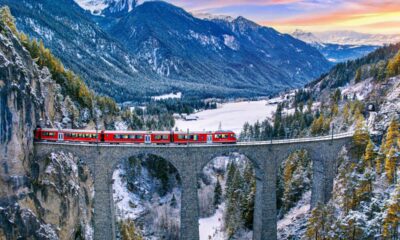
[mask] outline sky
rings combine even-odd
[[[242,16],[254,21],[262,25],[273,27],[282,32],[290,32],[299,29],[315,32],[322,31],[351,30],[367,33],[400,34],[400,0],[165,0],[168,2],[181,7],[190,12],[197,13],[209,13],[219,15],[227,15],[235,17]]]

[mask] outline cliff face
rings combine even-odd
[[[33,159],[33,130],[41,120],[51,126],[52,120],[63,117],[62,106],[66,99],[60,93],[60,87],[52,80],[49,72],[46,68],[40,69],[21,44],[18,38],[3,21],[0,21],[0,239],[18,239],[22,238],[39,239],[67,239],[82,238],[91,239],[91,204],[93,196],[92,180],[88,168],[71,154],[55,153],[45,159]]]

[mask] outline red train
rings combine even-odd
[[[231,131],[201,132],[190,132],[158,131],[112,131],[102,130],[97,132],[94,130],[81,130],[65,129],[61,130],[55,129],[45,129],[37,128],[34,133],[34,137],[35,141],[55,141],[78,142],[99,143],[122,144],[172,144],[170,143],[179,144],[201,144],[199,143],[208,144],[216,143],[227,144],[233,144],[237,142],[237,139],[235,133]]]

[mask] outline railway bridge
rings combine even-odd
[[[90,168],[94,181],[94,240],[106,240],[115,239],[115,220],[112,193],[112,174],[118,164],[133,156],[152,154],[163,158],[171,163],[178,171],[181,178],[182,195],[181,200],[181,217],[180,240],[199,240],[199,227],[198,223],[199,215],[197,184],[198,177],[206,164],[216,157],[226,155],[230,153],[239,153],[245,155],[253,164],[256,175],[256,188],[255,207],[253,225],[253,240],[277,239],[277,217],[276,194],[277,171],[280,165],[292,152],[302,149],[307,150],[313,162],[313,175],[311,201],[311,206],[315,206],[319,202],[327,202],[330,198],[337,166],[337,157],[342,147],[351,141],[353,133],[343,133],[329,136],[257,142],[245,142],[232,145],[129,145],[85,144],[61,142],[35,142],[34,147],[36,159],[41,160],[47,157],[50,153],[59,151],[70,152],[85,162]]]

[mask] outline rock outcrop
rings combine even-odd
[[[63,118],[62,106],[66,99],[60,93],[60,86],[53,81],[47,68],[40,69],[20,41],[16,33],[4,21],[0,21],[0,239],[91,239],[91,224],[93,191],[91,177],[87,167],[71,154],[57,153],[52,154],[46,159],[33,159],[33,134],[35,127],[39,124],[45,124],[52,127],[53,122]]]

